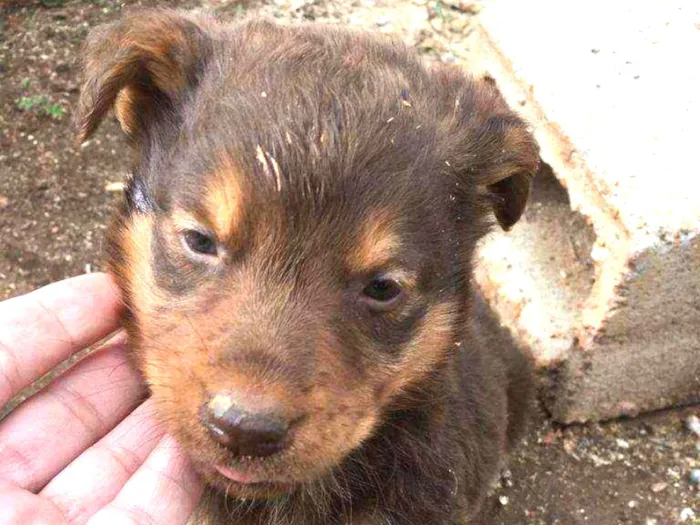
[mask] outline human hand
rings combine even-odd
[[[201,496],[202,484],[178,445],[155,420],[150,400],[143,401],[146,390],[141,378],[126,359],[124,333],[118,333],[100,349],[81,361],[15,410],[0,422],[0,523],[7,525],[102,523],[165,524],[186,523]],[[55,283],[30,294],[0,303],[0,406],[72,354],[101,340],[118,328],[119,299],[117,289],[105,274],[91,274]]]

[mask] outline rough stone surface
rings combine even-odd
[[[700,71],[689,58],[700,51],[700,4],[691,1],[649,2],[632,1],[572,3],[542,0],[490,2],[478,18],[479,66],[495,79],[505,96],[532,124],[545,161],[557,179],[548,184],[557,191],[535,191],[534,209],[509,236],[495,235],[483,243],[478,280],[508,326],[531,348],[540,366],[551,368],[554,388],[548,404],[554,418],[565,423],[606,418],[700,400],[700,190],[696,153],[700,115]]]

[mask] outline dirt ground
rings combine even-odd
[[[115,123],[107,123],[87,145],[74,145],[71,118],[79,87],[79,73],[76,64],[79,46],[91,27],[119,16],[120,10],[149,5],[210,9],[229,18],[259,13],[274,17],[324,21],[357,25],[380,31],[398,33],[430,59],[469,64],[469,29],[481,6],[474,2],[423,0],[271,0],[255,2],[181,0],[168,2],[87,0],[0,0],[0,299],[24,293],[55,280],[102,268],[103,233],[113,204],[119,197],[118,184],[128,169],[125,143]],[[700,406],[648,415],[631,420],[562,428],[553,426],[543,412],[537,415],[525,442],[511,460],[510,469],[494,492],[494,524],[593,525],[631,524],[658,525],[681,523],[700,525],[700,491],[690,483],[690,470],[700,468],[700,437],[687,430],[685,423],[692,414],[700,416]]]

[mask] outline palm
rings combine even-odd
[[[139,376],[126,360],[124,334],[117,334],[95,352],[48,385],[0,422],[0,524],[63,523],[186,523],[201,494],[202,485],[177,445],[155,421],[150,400],[144,402],[145,388]],[[118,298],[113,284],[103,273],[63,281],[28,295],[0,303],[0,405],[72,354],[106,337],[118,327]]]

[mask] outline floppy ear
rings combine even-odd
[[[524,211],[530,192],[532,180],[539,167],[539,148],[526,123],[509,108],[498,91],[495,83],[488,78],[476,83],[476,102],[480,105],[476,113],[489,116],[482,120],[477,119],[476,126],[472,129],[471,140],[475,146],[475,160],[473,168],[478,185],[485,187],[496,218],[501,227],[507,231],[518,221]]]
[[[529,197],[532,181],[539,167],[539,148],[524,122],[512,113],[496,113],[476,129],[478,149],[474,170],[477,174],[477,183],[486,189],[486,195],[491,204],[495,217],[502,228],[507,231],[518,221],[523,213]]]
[[[528,199],[532,180],[539,166],[539,149],[525,122],[510,110],[498,91],[493,81],[467,79],[463,72],[453,67],[443,67],[437,72],[449,99],[444,103],[452,109],[451,125],[453,133],[450,156],[454,171],[466,181],[465,187],[477,186],[486,197],[500,226],[505,230],[510,229],[521,217]]]
[[[142,138],[149,133],[155,119],[172,117],[181,98],[197,84],[204,66],[212,52],[211,38],[202,25],[206,20],[182,15],[169,10],[143,10],[127,15],[115,23],[98,28],[90,34],[83,48],[84,79],[76,114],[79,141],[83,142],[93,134],[108,111],[113,108],[124,132],[132,139]]]
[[[493,115],[477,131],[481,139],[483,157],[477,160],[478,183],[485,188],[495,216],[502,228],[507,231],[518,221],[525,210],[533,179],[539,166],[539,148],[523,121],[512,115]]]

